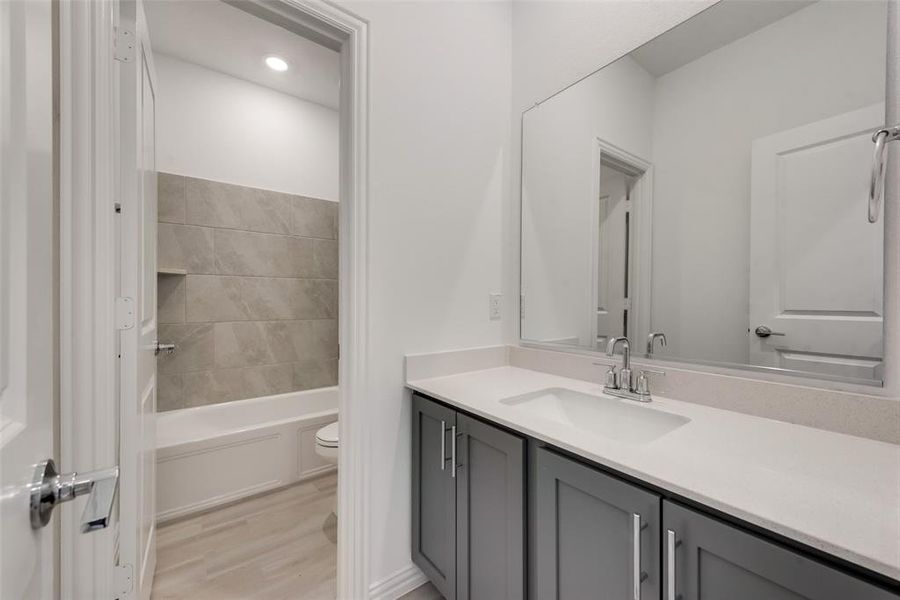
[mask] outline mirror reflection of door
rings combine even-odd
[[[631,218],[631,193],[635,178],[607,161],[601,161],[600,183],[598,187],[599,197],[597,203],[595,251],[594,269],[596,280],[594,301],[591,305],[597,309],[593,328],[596,338],[597,347],[603,348],[611,337],[628,336],[629,288],[629,249]]]
[[[748,335],[751,364],[876,381],[881,378],[883,293],[883,221],[871,225],[866,221],[860,199],[866,197],[871,156],[871,132],[879,128],[884,119],[884,104],[880,103],[757,139],[752,145],[750,314]]]

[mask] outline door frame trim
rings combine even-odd
[[[59,188],[59,272],[60,348],[59,465],[64,472],[98,469],[117,464],[118,409],[117,358],[118,336],[114,326],[115,267],[118,248],[115,237],[115,97],[115,63],[113,59],[113,20],[115,8],[114,0],[98,0],[90,3],[57,3],[57,41],[56,56],[58,184]],[[65,590],[63,597],[113,598],[114,558],[118,526],[86,536],[80,533],[80,502],[60,506],[60,590]]]
[[[60,3],[58,60],[61,234],[60,296],[61,380],[60,459],[65,468],[84,470],[108,466],[117,460],[118,401],[115,317],[115,228],[117,117],[116,104],[117,64],[113,57],[117,0],[96,0],[90,3]],[[368,22],[324,0],[254,0],[255,10],[308,32],[312,29],[339,48],[342,80],[340,106],[340,288],[340,435],[342,440],[338,490],[338,598],[369,599],[369,482],[366,449],[370,446],[364,393],[368,386]],[[60,586],[71,597],[114,598],[112,565],[118,528],[85,536],[79,532],[76,510],[69,504],[62,509]]]

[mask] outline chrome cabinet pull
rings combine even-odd
[[[881,129],[873,134],[872,139],[875,145],[873,159],[873,164],[870,183],[867,218],[869,223],[876,223],[879,217],[884,187],[886,163],[886,143],[900,139],[900,124],[895,126]]]
[[[445,421],[441,419],[441,432],[440,465],[441,471],[445,470],[446,456],[446,428]]]
[[[641,596],[641,584],[645,576],[641,571],[641,542],[640,535],[642,528],[640,515],[633,512],[632,519],[633,553],[633,581],[632,600],[640,600]]]
[[[81,530],[84,533],[107,527],[110,523],[117,486],[119,471],[118,466],[85,473],[76,473],[58,474],[55,463],[51,458],[37,465],[32,483],[30,495],[30,521],[33,529],[40,529],[48,524],[55,506],[83,495],[90,495],[82,515]]]
[[[676,565],[675,556],[675,552],[677,544],[676,539],[676,534],[673,530],[669,529],[666,535],[666,557],[667,565],[666,569],[667,573],[666,588],[666,600],[677,600],[676,593],[676,580],[675,571]]]
[[[456,478],[456,470],[457,466],[456,461],[456,449],[457,445],[456,436],[456,425],[451,426],[451,457],[452,467],[451,474],[452,478]]]
[[[786,334],[782,332],[776,332],[772,330],[772,329],[765,325],[761,325],[756,327],[754,331],[757,336],[761,338],[767,338],[771,336],[785,336]]]

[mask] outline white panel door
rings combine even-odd
[[[149,598],[155,566],[155,419],[157,390],[155,349],[157,337],[156,299],[157,191],[155,157],[155,80],[148,34],[142,4],[139,0],[121,0],[119,29],[134,46],[120,64],[120,142],[121,254],[121,297],[127,300],[120,310],[120,316],[131,312],[133,324],[122,332],[121,338],[120,533],[120,563],[132,565],[134,579],[134,597],[145,600]]]
[[[881,379],[883,294],[883,224],[868,224],[865,210],[872,156],[871,134],[884,123],[884,104],[878,104],[755,140],[752,147],[750,312],[749,329],[750,363],[865,379]],[[761,337],[754,331],[762,325],[781,335]]]
[[[35,0],[28,2],[0,2],[0,196],[0,598],[39,600],[56,596],[56,522],[35,530],[30,523],[29,492],[36,464],[54,456],[54,358],[56,354],[54,284],[54,253],[58,247],[54,233],[52,79],[52,18],[50,1]]]
[[[626,291],[627,235],[626,216],[629,211],[629,193],[630,177],[604,163],[601,167],[597,213],[594,218],[595,230],[594,251],[594,290],[593,307],[597,313],[592,333],[596,347],[604,349],[609,338],[624,335],[627,289]]]

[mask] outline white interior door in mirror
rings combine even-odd
[[[884,104],[878,104],[761,138],[752,144],[751,261],[749,341],[750,363],[869,380],[881,379],[883,292],[883,224],[869,224],[864,213],[872,148],[871,133],[883,124]],[[780,335],[760,336],[754,332],[761,325]]]

